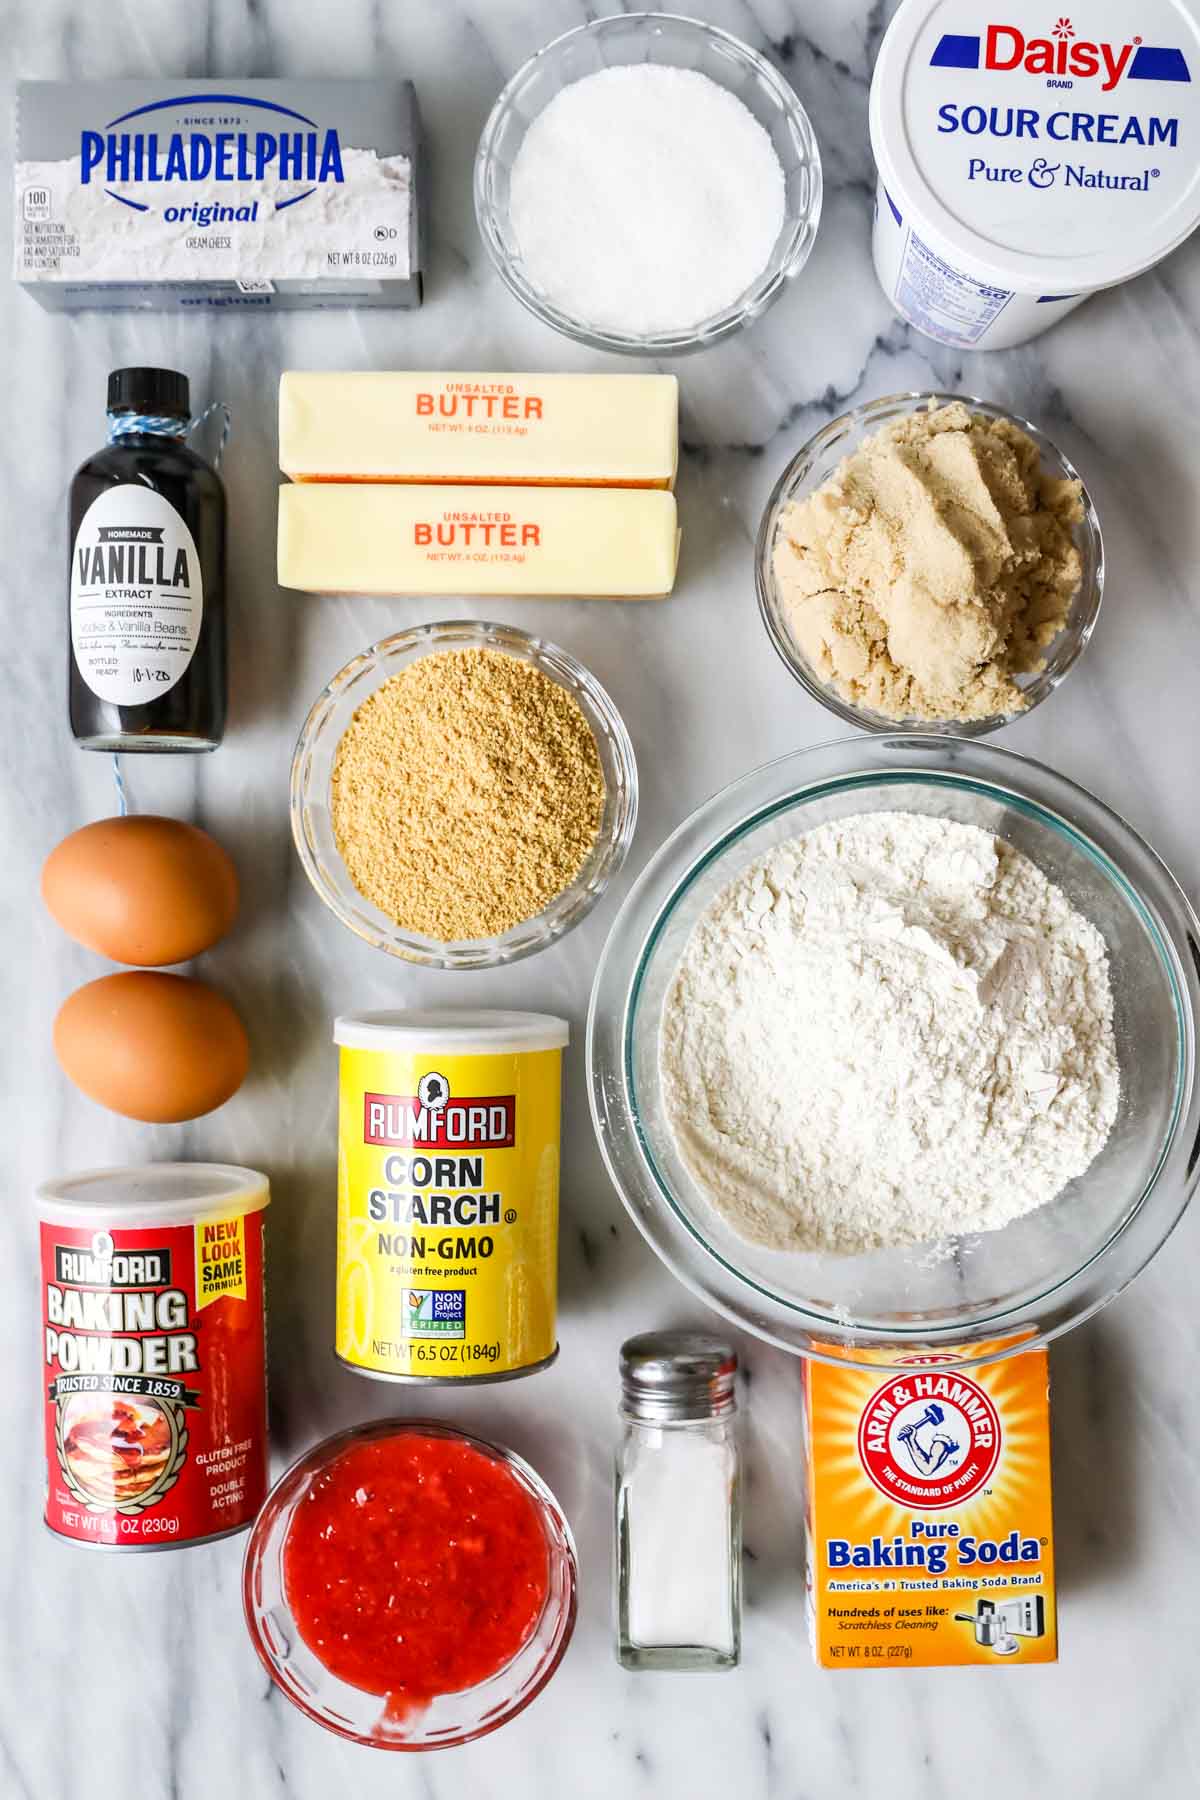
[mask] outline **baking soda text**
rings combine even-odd
[[[1042,1555],[1040,1539],[1011,1532],[1003,1540],[981,1539],[969,1534],[961,1535],[958,1525],[929,1525],[917,1519],[911,1523],[909,1540],[898,1534],[888,1540],[878,1535],[859,1543],[845,1538],[826,1539],[825,1552],[829,1569],[850,1567],[876,1570],[921,1567],[933,1575],[943,1575],[953,1564],[965,1568],[980,1564],[1039,1563]],[[930,1541],[943,1532],[947,1534],[945,1541]]]

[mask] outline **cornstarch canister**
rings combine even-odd
[[[569,1038],[565,1020],[523,1012],[448,1010],[362,1013],[338,1017],[334,1035],[340,1051],[336,1353],[359,1373],[397,1381],[455,1383],[510,1379],[544,1367],[556,1356],[558,1205],[562,1052]]]
[[[41,1243],[47,1525],[53,1532],[81,1543],[119,1549],[156,1549],[196,1543],[246,1528],[266,1497],[267,1461],[263,1230],[269,1183],[261,1174],[234,1166],[179,1163],[95,1171],[45,1183],[36,1193]]]

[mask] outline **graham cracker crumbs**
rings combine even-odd
[[[603,814],[605,786],[595,737],[575,697],[535,667],[501,651],[465,649],[428,654],[385,682],[356,710],[338,746],[331,781],[331,810],[335,841],[351,879],[361,894],[401,927],[443,943],[498,935],[538,914],[577,877],[595,843]]]

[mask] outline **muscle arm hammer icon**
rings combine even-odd
[[[952,1438],[936,1429],[944,1422],[945,1415],[943,1409],[935,1403],[931,1403],[921,1418],[903,1426],[896,1433],[897,1439],[902,1442],[915,1468],[925,1475],[935,1474],[949,1458],[957,1454],[960,1447]],[[919,1435],[927,1431],[925,1440]]]

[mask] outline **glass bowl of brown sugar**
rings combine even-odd
[[[318,695],[301,730],[291,769],[291,823],[297,851],[308,878],[331,911],[364,941],[410,962],[439,968],[480,969],[514,962],[556,941],[586,916],[624,863],[636,826],[638,783],[633,747],[619,713],[603,686],[572,655],[553,644],[509,625],[460,620],[417,626],[382,639],[346,664]]]

